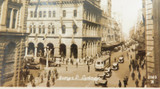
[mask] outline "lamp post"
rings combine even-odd
[[[46,68],[48,68],[48,66],[49,62],[48,64],[50,52],[53,50],[48,48],[50,47],[47,46],[47,51],[46,49],[47,53],[46,51],[47,56],[46,63]]]

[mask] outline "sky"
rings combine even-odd
[[[112,0],[112,16],[116,18],[118,21],[122,22],[122,30],[125,35],[126,36],[128,37],[129,36],[129,32],[133,26],[135,26],[136,21],[137,23],[138,16],[141,16],[142,0]]]

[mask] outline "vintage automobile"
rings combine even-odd
[[[107,82],[108,82],[106,78],[105,79],[105,74],[102,74],[97,76],[98,78],[98,79],[94,81],[95,86],[100,86],[107,87]]]
[[[104,71],[105,75],[107,78],[111,77],[112,73],[111,68],[109,67],[107,68],[105,68]]]
[[[120,63],[124,63],[124,57],[119,57],[118,63],[119,62]]]
[[[119,67],[118,63],[113,63],[112,68],[112,70],[118,70],[119,68]]]
[[[29,63],[29,62],[25,64],[24,68],[27,69],[40,69],[40,64],[36,63]]]

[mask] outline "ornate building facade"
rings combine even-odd
[[[30,34],[26,42],[26,53],[25,51],[26,56],[33,56],[36,58],[44,55],[47,47],[48,47],[53,50],[51,52],[51,56],[56,56],[60,55],[67,58],[71,57],[78,58],[82,58],[88,56],[94,56],[101,51],[101,19],[102,11],[100,8],[100,4],[98,0],[49,0],[51,1],[45,0],[31,0],[30,3],[28,10],[27,28],[27,32],[31,33]]]
[[[25,10],[27,7],[27,1],[25,0],[0,0],[0,86],[19,86],[20,77],[20,73],[22,61],[24,57],[24,53],[25,49],[24,50],[25,44],[25,36],[27,35],[25,30],[25,26],[26,14]]]

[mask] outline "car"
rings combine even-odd
[[[111,68],[109,67],[107,68],[105,68],[104,71],[105,75],[107,78],[111,77],[112,73]]]
[[[119,62],[120,63],[124,63],[124,57],[119,57],[118,63]]]
[[[27,64],[23,67],[26,69],[40,69],[40,65],[36,63],[25,63]]]
[[[107,81],[108,83],[107,79],[104,79],[104,75],[106,74],[101,74],[103,75],[98,75],[97,77],[98,79],[94,81],[95,86],[101,86],[106,87],[107,85]]]
[[[113,63],[112,68],[112,70],[118,70],[119,68],[119,67],[118,63]]]

